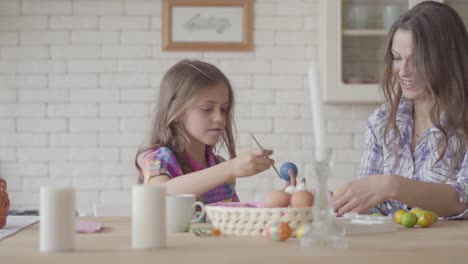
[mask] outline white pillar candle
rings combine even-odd
[[[326,140],[325,136],[326,132],[326,126],[323,114],[323,107],[321,90],[319,78],[319,71],[317,66],[315,62],[312,62],[309,68],[308,74],[308,78],[310,94],[312,109],[312,118],[313,116],[315,151],[316,161],[324,161],[327,157]]]
[[[165,201],[166,191],[164,186],[146,185],[134,185],[132,191],[132,248],[137,249],[153,249],[166,247],[166,232]]]
[[[40,192],[40,252],[50,252],[73,251],[75,247],[75,218],[74,214],[75,210],[75,192],[73,188],[65,188],[41,187]]]

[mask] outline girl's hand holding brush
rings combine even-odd
[[[229,171],[233,172],[231,176],[233,178],[251,176],[266,170],[270,168],[274,164],[274,160],[269,158],[264,158],[269,156],[274,152],[271,150],[252,150],[248,152],[228,161],[227,163],[230,167]]]

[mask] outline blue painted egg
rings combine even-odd
[[[298,170],[297,167],[294,163],[290,162],[287,162],[283,164],[280,169],[280,174],[283,179],[287,181],[290,181],[290,177],[288,171],[289,169],[293,169],[294,172],[297,178],[298,174]]]

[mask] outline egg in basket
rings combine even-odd
[[[223,202],[206,205],[205,208],[208,216],[214,228],[219,229],[223,234],[234,235],[245,235],[262,236],[266,234],[268,224],[276,222],[286,223],[293,229],[312,220],[312,206],[314,201],[314,197],[313,193],[307,190],[304,178],[300,183],[296,185],[295,176],[297,173],[297,169],[290,168],[285,171],[291,176],[289,181],[282,176],[281,177],[286,180],[286,186],[281,190],[275,190],[267,194],[262,202],[243,203],[239,202],[229,203],[223,203]],[[279,174],[284,176],[284,173]]]

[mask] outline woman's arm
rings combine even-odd
[[[468,206],[468,152],[465,152],[461,165],[459,167],[460,169],[453,179],[445,183],[424,182],[412,180],[402,177],[394,176],[393,192],[392,196],[396,199],[412,207],[418,207],[434,211],[440,215],[446,217],[455,216],[455,218],[462,217],[466,217]]]
[[[457,215],[467,209],[467,204],[461,202],[458,193],[452,185],[443,183],[435,183],[418,181],[395,175],[374,175],[355,180],[348,183],[343,187],[343,191],[338,192],[334,198],[334,204],[339,216],[347,212],[365,212],[371,208],[387,200],[392,199],[397,200],[411,207],[419,207],[423,209],[433,211],[443,217],[447,217]]]
[[[369,119],[363,142],[364,151],[361,160],[359,178],[349,182],[335,191],[333,195],[333,206],[338,215],[342,215],[348,212],[354,212],[367,213],[369,209],[375,207],[373,211],[385,214],[389,212],[385,197],[384,190],[380,189],[381,182],[387,180],[380,177],[372,177],[383,173],[383,161],[384,159],[382,143],[378,138],[382,136],[378,133],[383,129],[375,125],[382,123],[379,118],[378,109]]]
[[[339,216],[349,212],[367,213],[369,209],[381,204],[386,200],[391,199],[393,187],[388,187],[392,184],[394,184],[393,178],[389,175],[369,175],[369,176],[353,180],[340,187],[340,191],[334,194],[333,199],[333,203],[335,210]]]
[[[424,182],[408,179],[404,177],[392,175],[394,183],[390,185],[391,198],[399,201],[411,207],[418,207],[427,210],[433,211],[443,217],[447,217],[457,215],[467,209],[467,204],[462,203],[454,187],[450,184],[440,183]]]

